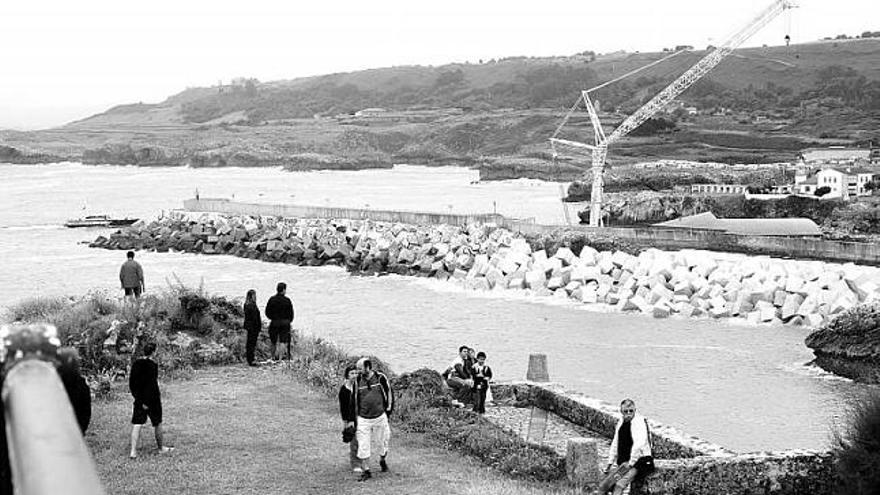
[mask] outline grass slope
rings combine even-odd
[[[348,494],[371,493],[400,494],[563,494],[576,492],[556,487],[510,480],[462,455],[426,445],[418,435],[394,431],[389,462],[392,471],[386,474],[375,472],[374,479],[366,483],[357,483],[348,469],[347,447],[340,439],[341,424],[335,401],[303,385],[280,367],[249,368],[238,365],[194,371],[191,379],[165,382],[162,387],[167,442],[177,448],[169,455],[158,455],[149,425],[142,434],[138,460],[130,461],[127,456],[131,403],[123,387],[118,387],[116,398],[95,403],[92,424],[86,438],[95,458],[101,479],[108,493],[123,495],[200,494]]]

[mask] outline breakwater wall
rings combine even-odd
[[[562,229],[592,238],[607,239],[619,239],[640,248],[653,247],[666,250],[699,249],[793,258],[841,262],[851,262],[868,265],[880,266],[880,244],[874,243],[835,241],[803,237],[765,236],[746,236],[706,230],[654,227],[617,228],[613,227],[598,228],[581,225],[566,226],[537,224],[533,220],[509,218],[494,214],[451,214],[311,206],[240,203],[221,198],[204,198],[184,200],[184,209],[194,212],[210,212],[249,215],[269,215],[294,218],[325,218],[370,219],[378,221],[424,224],[467,225],[471,223],[490,223],[527,235],[557,235]]]
[[[816,327],[853,305],[880,299],[880,269],[854,265],[831,265],[816,261],[785,260],[685,250],[672,253],[651,248],[635,255],[619,250],[601,251],[560,237],[558,244],[545,249],[545,239],[529,238],[493,224],[474,223],[466,225],[417,225],[366,220],[233,216],[205,213],[180,213],[149,223],[140,222],[106,237],[98,237],[91,246],[113,249],[151,249],[159,251],[175,250],[208,254],[226,254],[268,261],[315,266],[327,264],[342,265],[354,272],[393,273],[451,280],[473,290],[529,290],[537,294],[565,298],[588,304],[607,304],[621,311],[635,311],[663,318],[676,313],[687,317],[744,318],[753,323],[784,323]]]
[[[831,494],[835,485],[834,459],[830,453],[822,451],[796,450],[739,454],[687,434],[649,419],[656,467],[656,471],[642,482],[633,485],[633,493],[671,493],[693,495],[714,495],[720,493],[732,495],[773,494],[797,495],[806,493],[818,495]],[[557,384],[526,382],[512,382],[493,385],[493,394],[497,400],[511,399],[550,411],[607,438],[613,438],[615,426],[620,417],[616,406],[565,389]],[[565,462],[592,462],[595,458],[576,459],[570,455]],[[599,458],[603,459],[607,452],[598,452]],[[567,466],[571,474],[573,466]]]

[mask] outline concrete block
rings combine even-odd
[[[710,316],[714,318],[720,318],[729,317],[730,315],[729,309],[726,307],[719,307],[713,306],[708,311]]]
[[[635,291],[635,295],[643,299],[647,299],[648,298],[650,293],[650,289],[644,286],[639,286]]]
[[[652,311],[652,315],[656,318],[668,318],[671,312],[669,307],[665,304],[661,304],[657,304],[653,305]]]
[[[498,264],[498,268],[505,274],[514,273],[519,267],[519,265],[509,257],[504,257],[506,258],[501,259]]]
[[[579,255],[580,263],[586,266],[592,266],[597,264],[597,260],[600,252],[589,246],[584,246],[580,254]]]
[[[756,310],[749,312],[746,316],[746,321],[752,324],[758,325],[757,324],[761,323],[761,312],[757,310]]]
[[[598,265],[602,274],[610,274],[614,267],[614,265],[608,257],[607,257],[599,261]]]
[[[626,265],[628,261],[631,257],[628,253],[619,250],[614,252],[611,258],[611,262],[617,267],[622,267]]]
[[[534,289],[547,286],[547,280],[545,272],[541,270],[533,270],[525,273],[525,280],[527,287]]]
[[[824,318],[821,314],[815,313],[811,313],[805,316],[805,321],[807,325],[813,328],[817,328],[821,326],[824,322]]]
[[[567,247],[560,247],[557,251],[552,257],[559,259],[564,262],[565,265],[570,265],[574,264],[574,260],[577,258],[571,250]]]
[[[546,263],[548,257],[545,250],[534,251],[531,256],[533,265],[542,266]]]
[[[795,293],[787,293],[784,301],[781,307],[781,317],[784,322],[797,315],[800,307],[804,300],[802,295]]]
[[[686,317],[692,317],[696,308],[689,303],[683,303],[679,305],[679,313]]]
[[[575,290],[580,288],[583,284],[581,282],[575,281],[570,281],[565,287],[566,291],[570,294],[572,294]]]
[[[605,297],[605,302],[608,304],[612,305],[616,305],[620,302],[621,298],[620,294],[616,292],[609,292]]]
[[[598,303],[598,297],[597,293],[594,289],[590,289],[583,287],[581,294],[581,302],[586,303]]]
[[[492,267],[488,272],[485,277],[490,284],[493,287],[500,283],[504,280],[504,274],[499,269]]]
[[[596,488],[601,480],[600,479],[601,474],[599,468],[600,461],[597,442],[594,438],[568,438],[566,446],[566,457],[565,461],[566,469],[566,474],[568,481],[578,489],[590,491]]]
[[[555,290],[564,287],[564,282],[562,277],[551,277],[547,282],[547,288],[551,290]]]
[[[787,294],[784,290],[778,290],[774,292],[773,305],[777,307],[782,307],[785,301]]]
[[[517,277],[515,278],[511,278],[508,283],[508,288],[513,289],[521,289],[525,288],[525,279],[523,278]]]

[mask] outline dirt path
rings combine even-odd
[[[132,461],[127,458],[130,427],[131,403],[125,384],[117,384],[118,396],[113,400],[94,403],[92,424],[86,438],[95,458],[100,475],[108,494],[188,494],[350,494],[362,493],[403,494],[487,494],[564,493],[550,487],[512,481],[482,466],[476,460],[424,444],[419,437],[395,432],[388,460],[392,471],[386,474],[374,469],[374,480],[358,483],[348,469],[347,446],[341,442],[341,422],[335,401],[312,391],[277,368],[262,367],[255,369],[238,365],[196,371],[191,379],[163,383],[162,388],[167,443],[176,446],[174,453],[161,455],[156,452],[151,427],[147,426],[142,433],[138,459]]]

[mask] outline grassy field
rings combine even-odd
[[[348,467],[348,445],[341,443],[341,422],[336,401],[308,388],[280,367],[249,368],[241,364],[194,371],[191,378],[164,382],[162,386],[166,443],[177,448],[170,454],[157,454],[151,428],[147,425],[142,433],[138,460],[128,460],[131,402],[124,383],[116,383],[112,399],[97,401],[93,406],[93,418],[86,439],[92,451],[107,493],[118,494],[289,494],[340,494],[373,493],[398,494],[564,494],[577,492],[565,487],[535,484],[509,480],[471,458],[429,445],[419,435],[394,432],[389,459],[390,473],[380,473],[374,468],[374,479],[364,483],[357,482]]]

